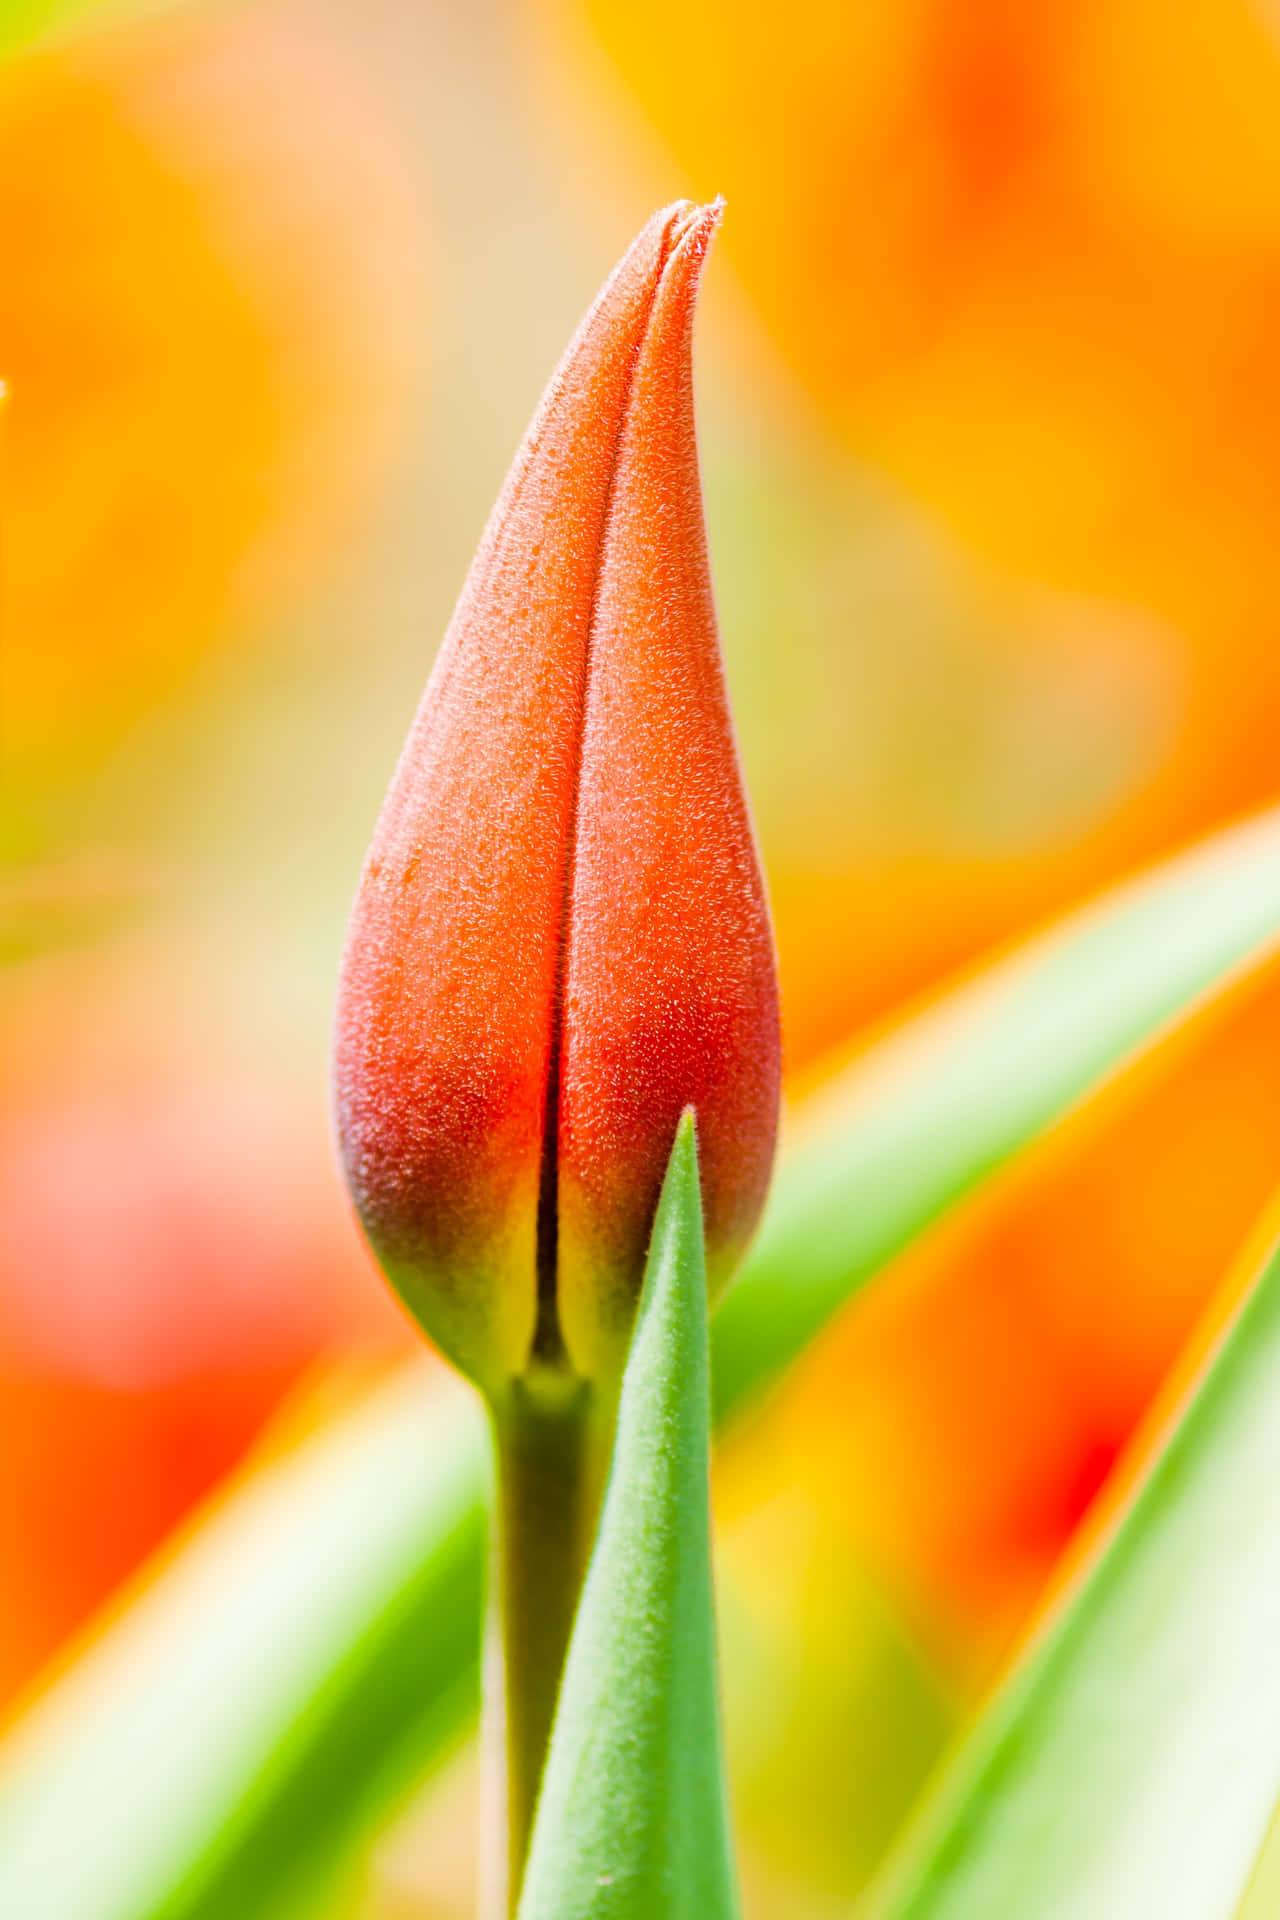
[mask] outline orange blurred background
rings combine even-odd
[[[682,193],[730,200],[700,337],[700,415],[709,519],[730,678],[776,915],[792,1082],[942,978],[1137,865],[1276,792],[1280,605],[1280,23],[1246,0],[868,0],[856,8],[582,0],[253,0],[249,5],[76,15],[0,64],[0,377],[4,378],[5,788],[0,937],[0,1695],[12,1699],[116,1585],[242,1457],[290,1391],[326,1358],[396,1355],[407,1339],[352,1231],[328,1156],[327,1011],[347,902],[377,803],[485,514],[546,374],[602,274],[651,206]],[[768,1684],[800,1703],[771,1744],[734,1735],[758,1911],[818,1912],[860,1883],[952,1721],[988,1682],[1274,1181],[1280,1158],[1280,989],[1261,982],[872,1289],[723,1463],[730,1695]],[[901,1750],[872,1753],[865,1726],[894,1702]],[[864,1783],[860,1824],[831,1802],[830,1777]]]

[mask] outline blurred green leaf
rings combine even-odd
[[[399,1384],[237,1493],[12,1735],[0,1758],[0,1912],[34,1920],[258,1920],[277,1914],[299,1875],[320,1885],[473,1708],[482,1562],[483,1453],[477,1424]],[[848,1297],[943,1212],[1202,1002],[1272,955],[1280,928],[1280,813],[1269,813],[1170,861],[983,974],[871,1049],[808,1108],[783,1159],[763,1232],[713,1326],[713,1378],[721,1414],[736,1409],[780,1374]]]
[[[1067,1593],[966,1744],[875,1912],[879,1920],[1197,1920],[1230,1920],[1250,1881],[1280,1795],[1280,1252],[1273,1249],[1256,1285],[1207,1364],[1158,1456],[1104,1543]]]
[[[10,1737],[0,1798],[0,1913],[18,1920],[121,1920],[137,1916],[213,1920],[292,1913],[381,1818],[477,1709],[487,1436],[468,1393],[440,1370],[415,1367],[360,1408],[260,1470],[228,1500]]]
[[[1273,1818],[1269,1832],[1245,1896],[1236,1912],[1235,1920],[1274,1920],[1275,1915],[1280,1912],[1280,1811]]]
[[[732,1920],[737,1911],[721,1747],[709,1514],[710,1408],[706,1290],[700,1186],[692,1115],[680,1123],[655,1222],[644,1290],[624,1380],[608,1491],[567,1658],[519,1908],[523,1920]]]
[[[944,1213],[1208,999],[1275,952],[1280,929],[1280,813],[1269,812],[1206,841],[1059,923],[892,1032],[810,1101],[778,1179],[760,1235],[741,1274],[715,1316],[713,1378],[717,1414],[725,1415],[783,1371],[855,1291]]]

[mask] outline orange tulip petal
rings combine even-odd
[[[588,1372],[600,1361],[599,1343],[625,1338],[658,1192],[681,1109],[691,1103],[697,1111],[711,1286],[722,1280],[755,1225],[773,1158],[778,1100],[777,994],[768,916],[738,767],[719,656],[693,425],[691,335],[698,274],[720,210],[704,208],[685,230],[663,273],[635,373],[619,449],[602,557],[591,646],[569,920],[559,1138],[559,1314],[570,1354]]]
[[[777,1014],[771,939],[722,688],[701,515],[692,414],[690,334],[698,271],[720,210],[680,203],[652,217],[604,288],[552,380],[485,533],[377,828],[349,931],[338,1013],[337,1103],[348,1176],[364,1225],[390,1277],[443,1350],[486,1385],[523,1368],[532,1349],[591,1369],[599,1358],[590,1292],[600,1291],[613,1329],[638,1291],[650,1221],[679,1110],[691,1101],[700,1111],[712,1246],[721,1269],[758,1214],[771,1160],[778,1094]]]

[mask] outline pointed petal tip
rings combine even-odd
[[[678,199],[659,209],[646,224],[646,231],[658,227],[665,231],[668,257],[689,244],[705,247],[722,220],[727,203],[723,195],[717,194],[711,201],[701,203],[688,199]]]
[[[722,219],[725,203],[721,195],[713,201],[703,204],[687,199],[677,199],[657,209],[644,224],[603,289],[598,306],[627,285],[648,287],[650,294],[671,277],[695,289],[711,238]]]
[[[721,195],[714,200],[703,204],[687,201],[676,202],[664,212],[669,219],[665,229],[665,242],[657,284],[670,287],[681,286],[692,295],[696,295],[710,245],[723,217],[725,203]]]
[[[690,252],[704,253],[723,218],[726,206],[724,196],[718,195],[706,204],[688,201],[676,203],[679,213],[671,228],[671,254]]]

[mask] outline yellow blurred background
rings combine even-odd
[[[708,511],[728,666],[777,923],[792,1088],[947,976],[1137,865],[1280,789],[1280,14],[1260,0],[867,0],[786,8],[702,0],[245,0],[245,5],[7,13],[0,90],[5,775],[0,930],[0,1697],[13,1702],[117,1585],[247,1453],[291,1394],[343,1357],[389,1361],[408,1340],[347,1220],[326,1138],[326,1022],[343,923],[366,835],[473,545],[541,385],[600,278],[651,207],[682,193],[729,198],[699,335],[699,407]],[[1271,1185],[1280,1161],[1280,989],[1265,981],[1165,1055],[867,1294],[721,1464],[729,1717],[752,1915],[846,1911],[949,1729],[987,1686]],[[376,1856],[363,1912],[466,1913],[451,1797],[468,1794],[464,1766]]]

